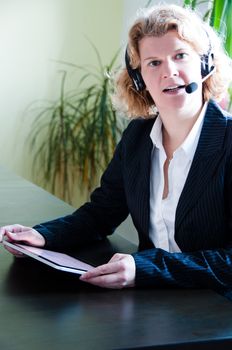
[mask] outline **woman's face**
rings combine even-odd
[[[202,104],[202,82],[200,57],[190,44],[180,39],[176,31],[170,31],[160,37],[144,37],[139,43],[139,50],[141,62],[141,73],[147,88],[154,101],[156,106],[160,112],[163,111],[174,108],[189,111],[190,109]],[[194,92],[190,94],[186,93],[185,86],[192,82],[196,82],[198,85],[198,89]]]

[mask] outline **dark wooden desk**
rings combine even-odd
[[[113,291],[98,288],[79,282],[75,275],[56,271],[38,262],[28,259],[15,259],[0,246],[0,348],[4,350],[55,350],[142,349],[221,349],[232,349],[232,303],[220,296],[208,290],[172,290],[136,289]],[[4,170],[0,170],[0,198],[1,214],[0,224],[19,222],[30,225],[42,220],[71,212],[72,208],[39,188],[15,176]],[[96,254],[102,257],[122,249],[129,252],[136,248],[117,234],[108,241],[97,247]],[[82,252],[83,257],[87,252]]]
[[[2,226],[11,223],[21,223],[30,226],[35,225],[36,223],[52,219],[73,212],[73,208],[44,190],[20,177],[13,174],[5,168],[0,167],[0,225]]]

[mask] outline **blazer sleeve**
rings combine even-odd
[[[136,265],[136,286],[167,286],[191,288],[210,288],[220,292],[227,289],[232,290],[232,245],[225,248],[183,253],[170,253],[161,249],[155,248],[135,253],[133,255]]]
[[[101,179],[101,185],[91,194],[90,201],[86,203],[73,213],[69,215],[47,222],[34,226],[34,228],[44,236],[47,248],[60,249],[83,246],[96,241],[100,240],[113,233],[115,229],[121,222],[125,220],[128,215],[128,209],[124,191],[123,181],[121,167],[121,142],[119,142],[112,159]]]

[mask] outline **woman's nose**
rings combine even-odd
[[[178,74],[178,70],[176,64],[176,63],[171,60],[168,60],[163,63],[163,78],[168,78],[174,76],[178,76],[179,72]]]

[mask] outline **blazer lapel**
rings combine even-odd
[[[150,178],[151,158],[151,154],[153,145],[149,135],[144,141],[143,153],[141,156],[141,165],[140,163],[141,169],[140,188],[140,201],[141,211],[140,209],[141,215],[141,223],[144,228],[145,233],[149,233],[150,208]]]
[[[128,201],[133,201],[129,204],[132,211],[132,216],[134,217],[140,228],[138,231],[142,231],[144,235],[148,235],[149,227],[149,219],[150,207],[149,203],[150,197],[150,167],[152,146],[152,142],[150,138],[150,132],[155,120],[151,119],[152,120],[141,121],[141,124],[139,126],[139,132],[133,133],[131,138],[127,145],[128,154],[126,171],[127,173],[127,181]]]
[[[226,119],[217,105],[211,101],[208,106],[204,120],[201,134],[194,158],[187,178],[177,206],[176,214],[175,231],[177,232],[181,223],[188,212],[195,204],[203,192],[214,172],[223,154],[222,149],[226,128]]]

